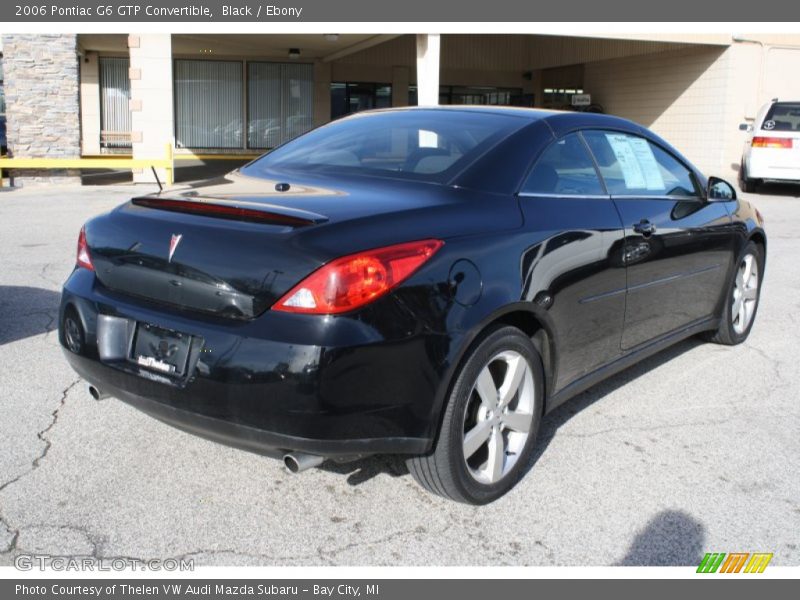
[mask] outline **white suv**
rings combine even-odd
[[[753,125],[740,125],[741,130],[748,131],[750,135],[746,141],[739,176],[740,188],[745,192],[755,192],[758,184],[766,180],[783,182],[800,183],[800,101],[780,101],[776,98],[766,104],[759,110]]]

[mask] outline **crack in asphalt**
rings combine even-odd
[[[757,346],[745,342],[745,349],[752,351],[769,363],[773,374],[779,385],[771,384],[769,390],[774,391],[791,386],[792,383],[785,378],[781,368],[784,363],[779,358],[771,356],[768,352]]]
[[[420,535],[428,532],[419,526],[417,526],[412,529],[403,529],[374,539],[357,542],[353,542],[328,550],[324,550],[322,546],[317,549],[317,557],[328,560],[340,553],[354,548],[365,547],[386,543],[398,538],[404,537],[408,535]],[[432,534],[436,537],[444,534],[452,527],[452,523],[449,523]]]
[[[16,549],[20,532],[18,529],[13,529],[9,523],[5,519],[1,514],[0,517],[0,523],[6,528],[7,533],[11,535],[11,539],[4,550],[0,551],[0,555],[5,554],[12,552]]]
[[[30,474],[40,466],[42,460],[47,456],[53,443],[46,437],[58,421],[60,411],[66,403],[67,394],[82,380],[78,378],[62,390],[60,399],[57,406],[51,413],[51,421],[46,427],[37,433],[37,438],[44,443],[44,447],[41,453],[32,460],[30,469],[20,474],[14,478],[0,484],[0,492],[2,492],[7,488],[20,480]],[[20,531],[18,528],[13,528],[9,521],[0,512],[0,521],[12,537],[6,548],[0,554],[7,554],[14,551],[17,547]]]
[[[41,462],[47,455],[53,444],[46,436],[58,422],[59,414],[60,410],[64,407],[68,393],[82,380],[78,378],[70,384],[62,391],[59,403],[55,409],[51,412],[52,420],[48,426],[37,434],[38,438],[46,444],[41,454],[33,460],[31,472],[38,467]]]
[[[633,426],[627,427],[614,427],[587,433],[573,433],[560,431],[556,437],[575,438],[588,438],[615,432],[639,431],[643,432],[687,427],[691,426],[718,425],[724,424],[732,420],[736,416],[735,415],[722,419],[714,419],[694,421],[690,421],[672,424],[668,424],[645,427],[637,427]]]
[[[27,529],[52,529],[77,532],[83,535],[92,548],[91,553],[61,554],[50,554],[49,559],[73,560],[88,558],[105,561],[124,560],[132,564],[158,561],[162,564],[168,561],[186,562],[200,556],[209,556],[224,555],[270,561],[317,559],[331,565],[339,564],[333,558],[340,553],[358,547],[379,545],[400,538],[411,535],[419,535],[421,532],[419,527],[401,530],[379,537],[328,549],[320,547],[314,553],[298,554],[276,554],[250,553],[230,548],[218,549],[201,548],[171,556],[155,558],[146,558],[120,554],[106,555],[102,552],[105,538],[94,534],[85,527],[70,525],[33,524],[16,531],[13,542],[8,549],[0,553],[6,555],[16,550],[24,550],[17,545],[20,531]],[[452,527],[452,522],[437,531],[433,535],[442,535]]]
[[[39,277],[46,282],[56,287],[57,289],[61,287],[62,283],[49,278],[46,274],[46,271],[50,268],[54,266],[54,263],[48,262],[43,265],[39,273]]]

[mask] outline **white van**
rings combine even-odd
[[[741,190],[745,192],[755,192],[757,185],[765,181],[800,183],[800,101],[780,101],[776,98],[765,105],[759,110],[753,125],[742,124],[739,129],[750,132],[745,145],[739,176]]]

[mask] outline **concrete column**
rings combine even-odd
[[[543,84],[543,73],[542,69],[534,69],[531,73],[531,80],[526,83],[525,89],[526,93],[530,93],[534,94],[534,107],[542,107],[544,103],[543,102],[544,89]]]
[[[174,115],[171,34],[141,34],[128,36],[130,58],[132,145],[133,159],[162,159],[165,155],[165,148],[168,143],[174,147]],[[155,181],[151,169],[142,169],[141,172],[134,171],[134,181],[138,183],[151,183]],[[163,185],[166,177],[164,169],[159,169],[158,174]]]
[[[80,70],[81,141],[82,155],[100,155],[100,133],[101,127],[99,77],[99,60],[97,52],[87,51],[84,56]]]
[[[79,78],[78,71],[77,36],[73,34],[14,34],[3,36],[3,57],[8,149],[11,156],[21,158],[80,158]],[[14,185],[24,186],[45,183],[80,183],[79,172],[74,170],[25,170],[11,171]]]
[[[408,97],[410,78],[410,69],[405,66],[394,66],[392,69],[392,107],[402,107],[408,105]]]
[[[314,65],[314,88],[313,111],[313,122],[314,126],[320,126],[330,121],[331,117],[331,104],[330,100],[331,90],[331,76],[332,67],[330,62],[325,62],[317,60]]]
[[[434,106],[439,104],[440,49],[440,34],[417,34],[416,39],[417,73],[418,105],[423,106]]]

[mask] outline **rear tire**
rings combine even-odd
[[[469,353],[458,372],[447,403],[440,432],[431,454],[409,458],[407,464],[412,476],[426,490],[449,499],[470,504],[487,504],[501,497],[515,485],[526,471],[536,440],[543,408],[544,379],[541,359],[530,338],[516,327],[500,326],[489,331]]]
[[[726,345],[736,345],[745,341],[748,337],[754,323],[760,299],[760,292],[764,269],[764,252],[761,246],[751,241],[747,244],[738,258],[736,270],[732,281],[729,285],[722,311],[719,328],[708,336],[709,341]]]
[[[743,161],[740,166],[739,175],[739,185],[742,192],[749,193],[756,193],[757,187],[760,183],[760,180],[750,179],[747,174]]]

